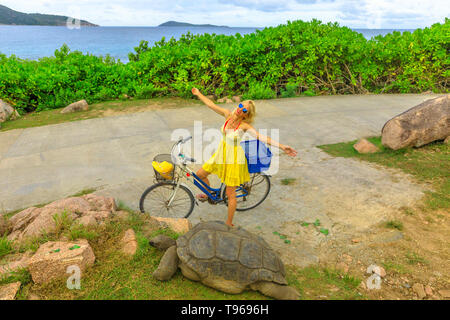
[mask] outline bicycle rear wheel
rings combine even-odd
[[[145,190],[141,197],[139,206],[141,212],[152,216],[176,218],[187,218],[193,211],[195,202],[193,194],[188,188],[183,185],[180,185],[175,194],[176,184],[172,182],[162,182],[155,184]]]
[[[250,174],[250,181],[237,187],[236,190],[237,204],[236,211],[244,211],[252,209],[256,207],[262,203],[267,197],[270,191],[271,184],[270,183],[270,178],[266,175],[260,173]],[[228,206],[228,204],[225,187],[222,194],[222,198],[225,202]]]

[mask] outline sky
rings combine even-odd
[[[155,0],[6,0],[0,0],[0,4],[7,6],[14,10],[29,13],[41,13],[63,15],[83,19],[102,26],[156,26],[164,22],[172,20],[197,24],[206,24],[225,25],[233,27],[259,27],[274,26],[298,19],[309,21],[314,18],[326,22],[337,22],[341,25],[353,28],[362,28],[411,29],[427,27],[435,23],[443,23],[446,17],[450,17],[450,7],[447,0],[177,0],[173,1]]]

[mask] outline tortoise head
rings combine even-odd
[[[163,235],[158,235],[150,240],[149,243],[152,246],[160,250],[164,251],[168,249],[170,247],[176,245],[176,241],[173,239],[167,236]]]

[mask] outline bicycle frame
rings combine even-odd
[[[220,196],[222,189],[226,186],[222,183],[219,188],[214,188],[210,186],[209,186],[203,181],[192,171],[188,173],[192,176],[192,180],[187,180],[191,182],[212,200],[217,203],[223,201],[223,200]]]
[[[205,194],[213,203],[217,203],[224,202],[224,200],[221,196],[223,189],[225,186],[222,182],[219,188],[214,188],[208,185],[189,168],[186,162],[189,160],[192,162],[195,162],[195,160],[187,157],[181,153],[181,144],[187,142],[191,137],[178,141],[172,148],[171,155],[177,167],[179,167],[182,172],[185,173],[187,180],[192,183]],[[243,193],[236,196],[238,198],[247,196],[248,192],[242,186],[236,187],[236,193],[243,191]],[[181,180],[182,174],[179,174],[176,180],[177,185],[171,198],[168,204],[170,204],[175,195]],[[178,154],[174,156],[174,151],[175,147],[178,147]]]

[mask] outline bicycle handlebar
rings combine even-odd
[[[177,158],[181,158],[181,159],[184,164],[188,161],[194,163],[197,161],[193,158],[187,157],[183,154],[181,152],[181,144],[183,144],[192,139],[192,136],[190,136],[183,139],[178,140],[177,143],[174,144],[171,151],[172,161],[175,163],[177,163]],[[174,150],[177,146],[178,150],[177,155],[174,155]]]
[[[191,138],[192,140],[192,136],[187,137],[185,138],[180,140],[180,143],[183,144],[190,140]]]

